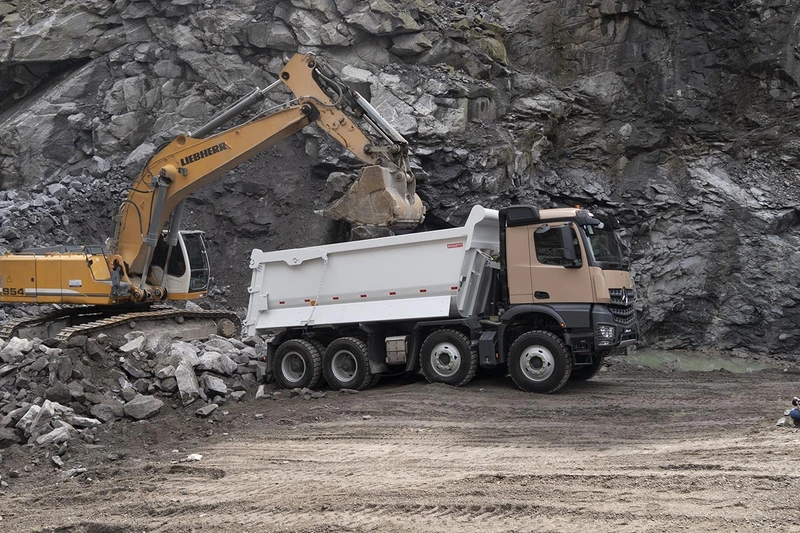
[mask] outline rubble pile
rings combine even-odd
[[[75,438],[92,444],[98,439],[96,428],[122,420],[144,420],[157,415],[167,403],[176,408],[185,407],[192,409],[198,417],[207,417],[222,404],[241,401],[247,394],[254,394],[258,385],[265,381],[266,367],[254,338],[244,342],[214,336],[206,341],[185,342],[162,336],[133,331],[118,339],[101,333],[95,337],[76,336],[67,341],[11,338],[8,342],[0,342],[0,449],[15,444],[47,445],[63,443]]]

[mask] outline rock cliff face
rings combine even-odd
[[[496,207],[513,203],[534,203],[543,207],[577,205],[619,214],[633,263],[646,341],[660,347],[739,349],[758,352],[800,352],[800,191],[798,119],[800,71],[800,6],[787,0],[562,0],[440,1],[435,5],[417,0],[174,0],[170,1],[90,0],[0,2],[0,234],[0,243],[9,247],[103,240],[113,229],[111,218],[129,181],[158,143],[197,127],[255,86],[267,86],[294,51],[315,52],[327,58],[411,141],[423,199],[429,207],[428,228],[461,223],[473,203]],[[189,225],[209,232],[218,297],[245,306],[249,251],[316,244],[341,237],[344,229],[311,213],[326,204],[326,179],[331,172],[355,169],[359,163],[312,127],[234,170],[223,180],[192,198]]]

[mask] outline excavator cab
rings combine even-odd
[[[166,288],[170,299],[193,299],[204,295],[208,289],[210,270],[204,232],[195,230],[180,230],[178,234],[177,244],[171,250],[166,241],[167,231],[163,233],[155,248],[150,274],[154,283]],[[167,264],[166,275],[164,277],[164,268]]]

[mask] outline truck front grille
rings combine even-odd
[[[623,325],[628,325],[632,323],[636,320],[634,305],[623,306],[615,305],[609,305],[608,308],[612,314],[616,323]]]
[[[612,289],[609,289],[609,294],[612,304],[623,305],[632,305],[634,302],[636,297],[635,290],[631,288],[616,288]]]

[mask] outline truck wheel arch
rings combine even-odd
[[[500,318],[502,323],[498,328],[498,346],[502,361],[506,361],[509,348],[516,338],[509,337],[517,327],[521,327],[523,333],[529,330],[538,323],[551,324],[555,326],[552,332],[565,341],[565,323],[563,318],[549,306],[532,304],[530,305],[516,305],[503,314]],[[539,326],[535,329],[544,329]]]

